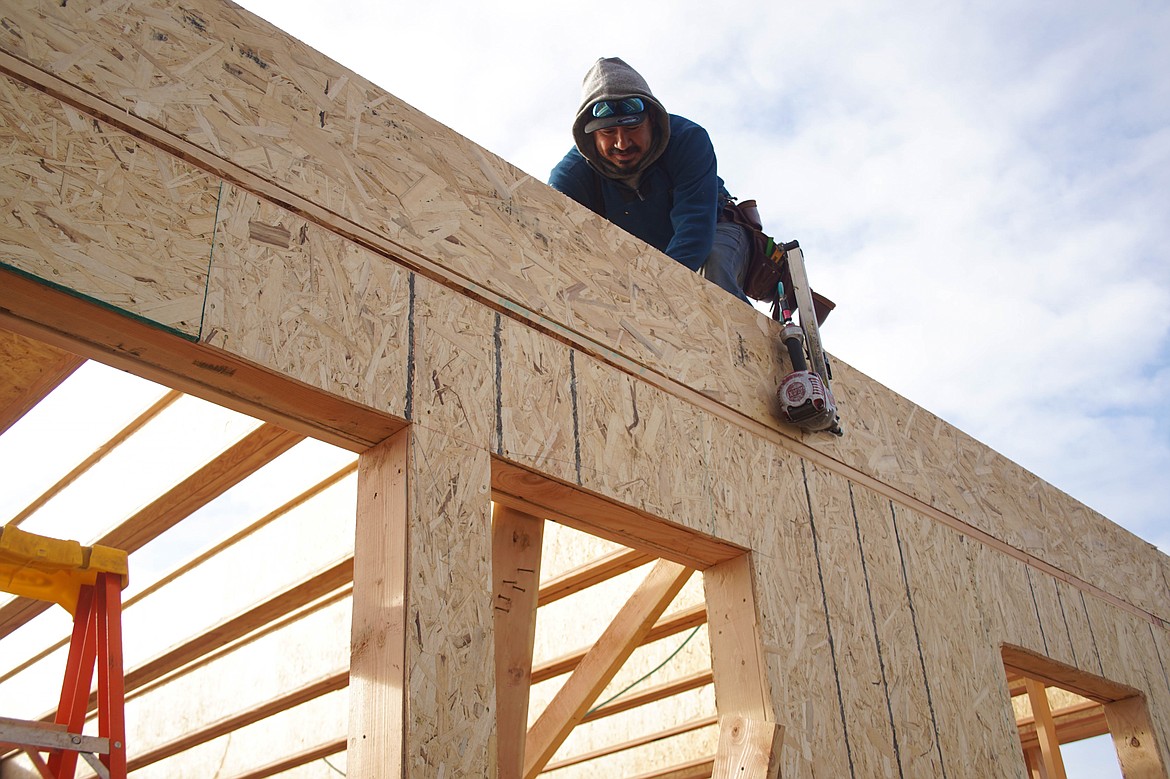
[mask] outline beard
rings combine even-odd
[[[590,163],[605,177],[622,183],[631,189],[637,190],[641,175],[660,157],[665,148],[665,144],[660,142],[661,133],[657,126],[653,126],[653,132],[649,142],[645,147],[638,143],[636,147],[639,153],[635,158],[625,162],[615,162],[601,154],[600,150],[594,148],[588,158]]]
[[[624,158],[618,157],[606,156],[602,158],[615,169],[627,172],[632,171],[638,168],[645,156],[645,150],[640,146],[635,145],[623,151]],[[614,155],[613,150],[609,154]]]
[[[623,163],[617,163],[604,156],[598,155],[594,162],[604,176],[609,178],[625,182],[632,187],[636,187],[636,183],[648,157],[644,153],[635,158]]]

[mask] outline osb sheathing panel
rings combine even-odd
[[[684,269],[667,266],[656,252],[586,211],[568,207],[565,199],[369,83],[237,8],[206,1],[175,8],[163,3],[143,3],[110,11],[78,7],[17,9],[6,15],[12,30],[4,44],[11,52],[208,151],[237,164],[458,273],[486,284],[492,291],[642,361],[674,365],[686,383],[732,402],[746,390],[756,406],[765,406],[777,372],[771,343],[741,334],[762,329],[754,310],[725,306],[724,295]],[[742,374],[769,373],[769,382],[730,382],[707,354],[719,353]],[[625,263],[591,262],[600,257],[624,257]]]
[[[496,430],[493,330],[497,318],[491,310],[271,204],[234,187],[225,187],[209,288],[205,341],[316,387],[466,440],[485,444]]]
[[[409,578],[406,594],[406,754],[403,761],[409,776],[478,776],[493,762],[495,729],[494,638],[492,615],[491,579],[490,460],[486,450],[470,447],[461,441],[423,426],[414,426],[411,435],[407,552]]]
[[[971,579],[976,591],[990,594],[981,600],[983,620],[987,627],[989,640],[1002,642],[1044,654],[1044,641],[1041,624],[1031,586],[1032,572],[1026,564],[978,544],[973,544],[968,549],[971,562]]]
[[[891,731],[894,738],[897,776],[926,778],[941,776],[941,760],[936,738],[934,702],[925,676],[921,647],[916,639],[917,625],[909,594],[904,557],[894,522],[894,508],[889,500],[857,485],[849,484],[850,512],[855,532],[859,539],[857,554],[862,564],[861,582],[865,585],[872,636],[862,636],[863,646],[872,641],[876,647],[879,675],[869,680],[874,687],[882,686],[888,708],[886,719],[892,719]],[[848,515],[836,522],[850,523]]]
[[[0,263],[86,295],[192,337],[198,336],[219,184],[218,179],[178,159],[19,83],[0,77],[0,166],[5,172],[0,182]]]
[[[776,720],[785,726],[781,773],[783,777],[849,776],[849,764],[837,685],[837,669],[825,614],[825,594],[818,568],[801,460],[775,447],[769,469],[775,480],[765,507],[765,519],[748,530],[753,555],[759,630],[767,664]]]
[[[870,583],[870,569],[860,537],[860,526],[851,485],[839,476],[814,468],[805,468],[805,477],[811,500],[810,523],[814,544],[813,551],[827,615],[826,621],[831,640],[832,660],[837,676],[838,695],[845,724],[852,776],[892,776],[900,772],[901,745],[897,744],[896,729],[884,666],[884,656],[877,631],[875,598]],[[893,573],[874,568],[872,574]]]
[[[369,83],[239,9],[209,1],[178,6],[143,2],[109,9],[80,2],[6,9],[0,43],[6,51],[93,94],[91,109],[151,122],[163,144],[237,178],[260,177],[272,197],[316,206],[316,215],[356,234],[380,236],[407,261],[521,319],[581,341],[590,352],[633,371],[650,370],[655,384],[688,387],[768,427],[775,427],[771,395],[785,364],[777,355],[776,326],[747,307],[730,306],[724,295],[697,277]],[[837,387],[849,432],[844,440],[799,435],[802,442],[899,490],[1154,613],[1166,613],[1166,561],[1154,549],[937,419],[838,362]],[[190,330],[197,276],[186,272],[152,302],[139,304],[139,274],[70,281],[82,292]],[[180,196],[193,236],[204,236],[212,210],[191,209],[192,196]],[[139,202],[168,203],[175,193],[153,195],[138,188],[143,180],[119,184]],[[195,182],[197,174],[155,161],[160,181]],[[214,188],[196,186],[206,201]],[[65,108],[40,112],[66,117]],[[161,282],[154,270],[141,277]]]
[[[1147,705],[1153,709],[1153,715],[1156,719],[1157,734],[1161,740],[1162,752],[1164,758],[1168,750],[1170,731],[1170,636],[1167,631],[1155,629],[1151,625],[1148,629],[1154,662],[1150,664],[1148,675],[1156,693],[1152,701],[1147,698]]]
[[[1157,633],[1161,632],[1164,646],[1165,631],[1151,630],[1149,624],[1126,613],[1111,608],[1088,596],[1085,602],[1103,666],[1103,675],[1110,680],[1128,685],[1144,693],[1152,730],[1158,739],[1163,762],[1168,758],[1167,746],[1170,735],[1170,687],[1167,683],[1167,668],[1164,655],[1158,645]]]
[[[409,306],[396,309],[397,300],[367,296],[368,327],[382,326],[380,305],[393,309],[386,323],[406,338],[405,364],[388,384],[377,386],[389,398],[402,399],[404,416],[415,419],[410,441],[410,487],[407,540],[406,635],[407,753],[403,760],[409,774],[475,775],[491,763],[494,746],[494,643],[491,604],[490,467],[488,449],[467,442],[488,440],[491,416],[490,311],[431,283],[418,285],[405,273],[401,279]],[[347,340],[339,336],[324,352],[331,367],[342,364]]]
[[[492,446],[493,453],[533,468],[568,483],[580,484],[580,417],[578,412],[577,361],[580,357],[564,344],[497,313],[493,323],[495,374],[494,379],[496,422]]]
[[[1099,676],[1104,676],[1103,666],[1087,607],[1087,597],[1085,593],[1063,582],[1058,582],[1058,591],[1063,609],[1062,617],[1067,622],[1071,643],[1071,650],[1074,666]],[[1151,623],[1150,628],[1153,634],[1168,635],[1164,628],[1155,628]]]
[[[225,186],[215,239],[204,341],[330,392],[405,418],[410,341],[411,273],[362,248],[235,187]]]
[[[1166,668],[1160,655],[1153,634],[1143,621],[1109,606],[1093,596],[1085,596],[1085,607],[1100,662],[1102,676],[1112,681],[1157,695],[1162,705],[1154,706],[1170,714],[1163,692],[1166,680],[1160,674]]]
[[[1057,580],[1043,572],[1025,569],[1026,577],[1030,592],[1033,598],[1035,611],[1041,634],[1042,654],[1055,660],[1071,665],[1076,665],[1072,638],[1057,585]]]
[[[968,554],[970,543],[964,537],[912,511],[896,510],[895,519],[915,621],[914,639],[923,665],[943,773],[949,776],[966,776],[973,765],[989,776],[1015,776],[1023,773],[1017,733],[1011,711],[1007,682],[998,648],[990,636],[978,602],[980,595],[973,585]]]
[[[851,424],[843,440],[826,443],[805,441],[888,485],[949,514],[1023,552],[1043,560],[1155,614],[1166,614],[1170,595],[1165,576],[1170,570],[1167,558],[1153,547],[989,448],[838,361],[834,365],[836,395]]]

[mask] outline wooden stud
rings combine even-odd
[[[717,704],[720,717],[720,739],[714,777],[765,778],[777,763],[776,751],[782,741],[782,729],[776,724],[763,649],[758,628],[751,559],[748,554],[707,569],[703,574],[707,604],[710,642]]]
[[[770,767],[774,765],[774,751],[783,738],[783,729],[774,722],[749,719],[742,715],[720,716],[720,734],[718,750],[711,779],[766,779],[770,774]]]
[[[1062,744],[1107,734],[1109,730],[1104,711],[1104,706],[1085,699],[1081,704],[1052,710],[1052,716],[1055,724],[1058,741]],[[1027,749],[1038,743],[1037,730],[1034,718],[1026,717],[1017,720],[1022,745]]]
[[[406,653],[407,547],[410,431],[405,431],[363,454],[359,461],[357,522],[355,538],[354,591],[351,636],[350,706],[347,775],[354,779],[377,779],[404,775],[406,685]]]
[[[1140,695],[1105,704],[1105,715],[1123,774],[1126,779],[1161,779],[1168,775],[1166,761],[1151,724],[1146,702]]]
[[[20,9],[10,19],[23,33],[5,40],[4,69],[10,76],[93,117],[112,122],[130,136],[314,218],[334,232],[363,241],[387,256],[403,255],[461,293],[514,314],[528,326],[584,348],[632,376],[646,369],[655,383],[700,408],[808,456],[832,462],[848,476],[875,480],[895,499],[927,503],[939,519],[1094,593],[1099,589],[1115,604],[1155,622],[1166,593],[1158,565],[1139,566],[1144,578],[1135,585],[1114,572],[1132,566],[1095,563],[1098,555],[1077,556],[1071,537],[1116,562],[1147,558],[1151,552],[1053,490],[1043,490],[1042,516],[1027,510],[1035,493],[1030,476],[860,377],[844,365],[836,373],[843,405],[875,411],[868,427],[845,441],[801,440],[778,432],[765,400],[772,387],[774,326],[748,311],[725,308],[701,282],[567,203],[364,82],[242,12],[203,2],[193,12],[199,23],[185,24],[160,12],[159,3],[144,3],[93,19],[76,17],[73,10]],[[167,44],[110,51],[100,41],[128,26],[127,15],[149,16]],[[684,319],[634,304],[629,290],[652,282],[664,275],[663,295],[643,294],[644,299],[684,303],[699,298],[703,315]],[[591,273],[589,285],[577,280],[572,265],[582,240],[632,260]],[[208,112],[186,95],[198,85],[210,93],[234,95],[231,110]],[[258,39],[278,54],[262,65],[239,55]],[[1040,522],[1048,548],[1034,556],[1031,525]],[[926,453],[913,461],[893,450],[895,440]],[[541,258],[515,271],[516,246]],[[403,154],[380,154],[384,132]],[[748,335],[735,350],[718,341],[736,333]],[[79,79],[79,67],[92,74],[84,91],[68,80]],[[135,87],[144,78],[151,78],[150,98]],[[738,365],[732,355],[751,355],[751,368]],[[1054,523],[1075,516],[1075,533]],[[538,249],[531,235],[538,226],[546,249]],[[374,120],[371,105],[397,121]],[[740,379],[721,390],[723,371]],[[981,484],[1009,484],[1009,489],[988,490]]]
[[[493,510],[493,612],[495,631],[498,776],[503,777],[518,777],[523,769],[525,739],[528,725],[529,692],[532,673],[532,656],[535,633],[544,520],[497,504]]]
[[[1038,744],[1024,750],[1024,756],[1026,768],[1028,772],[1028,779],[1048,779],[1045,769],[1039,745]]]
[[[324,231],[440,283],[482,324],[487,311],[507,317],[536,353],[589,354],[631,396],[640,395],[643,418],[623,420],[616,406],[594,417],[613,432],[593,442],[622,453],[625,478],[607,481],[577,467],[554,472],[567,499],[556,508],[610,538],[642,544],[679,563],[713,566],[745,552],[722,537],[735,521],[724,504],[701,536],[682,526],[694,518],[666,502],[638,504],[643,463],[673,447],[645,436],[646,386],[691,409],[679,416],[698,442],[719,424],[843,477],[933,525],[952,529],[987,552],[1043,574],[1037,600],[1047,630],[1069,606],[1061,655],[1081,672],[1113,673],[1148,695],[1164,736],[1166,701],[1164,656],[1150,657],[1165,632],[1167,558],[932,416],[837,363],[839,401],[860,421],[843,440],[827,441],[778,429],[768,412],[775,326],[702,292],[685,323],[675,313],[704,282],[676,267],[655,283],[665,261],[604,224],[357,78],[233,7],[195,0],[176,16],[162,2],[139,2],[95,17],[58,3],[10,9],[3,67],[14,78],[67,105],[43,126],[118,121],[110,148],[129,140],[139,156],[190,161],[201,173],[232,180],[273,207],[293,209]],[[358,451],[402,430],[402,422],[313,380],[287,381],[281,363],[193,343],[3,270],[0,281],[0,319],[118,365],[180,384],[301,432],[315,432]],[[903,550],[912,563],[905,590],[930,661],[930,680],[892,674],[905,688],[933,681],[935,694],[926,707],[952,743],[955,770],[992,758],[961,740],[967,701],[997,699],[993,684],[970,685],[971,675],[988,672],[991,626],[1013,630],[1022,644],[1026,607],[998,619],[986,616],[1005,601],[972,584],[973,556],[960,554],[949,534],[922,531]],[[480,654],[492,644],[487,599],[467,595],[484,582],[482,544],[434,553],[443,570],[417,566],[423,626],[410,631],[426,661],[416,680],[429,694],[417,726],[448,735],[455,729],[437,702],[493,699],[493,668],[470,664],[452,650],[451,636],[421,647],[436,632],[437,602],[454,592],[452,608],[463,608],[457,638]],[[502,412],[497,456],[521,440],[522,469],[542,470],[548,452],[569,452],[566,414],[517,436]],[[434,484],[434,537],[395,527],[413,546],[399,553],[407,562],[460,537],[442,514],[461,469],[450,455]],[[759,593],[769,606],[789,597],[799,608],[767,610],[770,618],[806,642],[820,613],[793,586]],[[1147,752],[1159,732],[1133,710],[1133,689],[1113,709]],[[803,730],[823,735],[835,709],[828,696],[807,695]],[[415,398],[428,377],[440,393],[484,386],[460,378],[461,362],[439,383],[430,371],[420,375]],[[272,245],[292,236],[280,223],[246,224],[249,236]],[[477,732],[450,736],[482,744],[485,719],[461,710],[450,719]],[[1159,633],[1150,647],[1138,647],[1132,624],[1119,639],[1117,613]],[[819,524],[827,583],[841,549],[828,540],[834,519]],[[784,666],[781,630],[769,625],[769,664],[785,673],[800,665]],[[801,557],[776,555],[759,581],[797,581],[780,569]],[[563,364],[542,389],[568,412]],[[481,416],[459,434],[473,447],[483,447],[485,405],[474,403]],[[574,277],[583,256],[574,241],[599,249],[586,281]],[[951,600],[930,594],[933,587],[952,595],[964,627],[946,628]],[[134,293],[137,280],[75,292]],[[859,640],[847,630],[828,633],[844,653]],[[109,172],[139,186],[156,173],[127,176],[115,165]],[[446,433],[455,413],[449,408],[430,425]],[[190,94],[225,96],[211,112]],[[677,472],[661,461],[656,476],[669,485]],[[436,773],[460,771],[450,763],[423,767]],[[406,569],[395,592],[405,609]],[[1138,772],[1148,756],[1137,752],[1128,759]],[[774,691],[773,705],[785,705],[788,688]],[[744,457],[745,448],[728,446],[728,459]],[[452,574],[464,578],[457,589],[443,584]],[[168,287],[160,299],[170,303],[179,287]],[[448,325],[439,337],[467,335]],[[890,639],[891,656],[909,656]],[[544,436],[553,429],[561,437],[555,447]],[[21,132],[38,132],[37,116]],[[850,729],[858,750],[865,735]],[[738,332],[740,344],[719,341]],[[87,91],[68,82],[83,77]]]
[[[1030,677],[1025,679],[1025,685],[1037,725],[1037,732],[1042,760],[1047,779],[1067,779],[1052,714],[1043,683]]]

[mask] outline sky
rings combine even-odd
[[[548,2],[305,3],[288,0],[245,0],[244,6],[540,180],[567,150],[582,77],[597,56],[620,56],[643,74],[666,109],[700,122],[713,137],[721,175],[734,196],[757,199],[768,233],[801,242],[813,286],[838,304],[822,333],[830,353],[961,429],[1160,548],[1170,551],[1170,261],[1170,46],[1170,7],[1163,2],[754,2],[724,13],[692,0],[581,7]]]

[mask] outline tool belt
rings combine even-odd
[[[763,232],[756,201],[726,199],[717,221],[739,224],[747,230],[750,240],[750,248],[742,283],[743,293],[752,299],[771,304],[771,314],[776,321],[782,319],[782,308],[792,311],[798,308],[784,250],[774,239]],[[815,315],[819,326],[836,304],[813,291]]]

